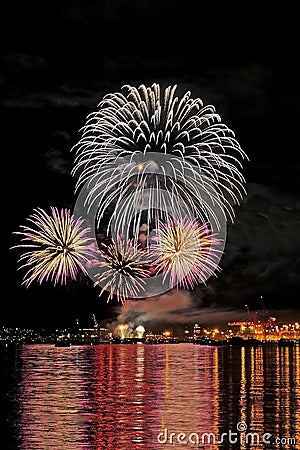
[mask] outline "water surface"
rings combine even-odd
[[[139,449],[152,450],[180,448],[227,449],[300,448],[300,346],[281,348],[275,345],[252,348],[226,347],[209,347],[191,344],[147,345],[130,345],[104,344],[93,346],[73,346],[69,348],[57,348],[51,345],[27,345],[1,350],[1,420],[2,424],[1,449],[40,450],[54,449],[61,450],[132,450]],[[246,439],[246,433],[256,433]],[[213,443],[223,439],[223,443]]]

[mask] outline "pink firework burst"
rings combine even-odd
[[[158,221],[157,227],[154,231],[153,243],[150,248],[155,258],[155,265],[158,273],[163,273],[163,281],[169,280],[170,287],[175,286],[185,288],[192,288],[199,283],[205,283],[207,279],[221,270],[218,264],[222,251],[217,248],[222,243],[216,234],[211,232],[211,228],[209,223],[201,224],[198,219],[190,219],[186,217],[182,219],[174,219],[171,216],[166,223]]]

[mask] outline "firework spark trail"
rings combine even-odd
[[[108,166],[99,176],[95,185],[91,186],[87,195],[87,200],[92,206],[97,201],[101,207],[97,217],[99,225],[105,210],[114,202],[114,211],[111,216],[108,228],[111,229],[111,223],[114,222],[117,229],[121,230],[128,229],[129,218],[134,216],[136,212],[146,208],[149,212],[149,222],[151,216],[150,212],[156,210],[161,212],[167,210],[167,203],[171,207],[173,215],[182,218],[186,215],[186,208],[195,216],[202,218],[204,213],[209,214],[214,219],[214,223],[219,227],[219,222],[215,213],[216,205],[220,204],[220,194],[207,178],[203,176],[200,182],[194,175],[193,171],[188,168],[184,169],[183,173],[178,169],[178,165],[173,164],[171,175],[174,173],[174,179],[170,177],[165,181],[166,173],[162,165],[158,170],[158,174],[147,173],[147,164],[140,173],[135,173],[136,165],[132,163],[124,168]],[[218,208],[222,215],[228,214],[233,219],[231,212],[231,207],[227,199],[223,197],[222,204],[222,209]],[[153,166],[154,162],[150,161],[148,165]],[[152,183],[148,182],[152,176]],[[166,161],[167,166],[171,161]],[[138,222],[135,227],[138,228]]]
[[[216,234],[211,234],[209,224],[200,224],[198,219],[185,218],[184,220],[176,220],[170,217],[167,223],[159,222],[157,228],[154,232],[153,242],[150,248],[153,255],[156,255],[155,265],[158,273],[163,271],[164,277],[164,281],[168,278],[171,286],[176,286],[186,288],[193,288],[195,284],[201,282],[205,283],[206,279],[221,270],[217,262],[219,260],[220,252],[217,247],[221,243]]]
[[[133,240],[124,240],[119,235],[116,242],[111,238],[112,242],[108,245],[102,243],[99,253],[99,257],[97,263],[100,272],[95,277],[99,279],[95,282],[95,286],[100,285],[102,289],[99,295],[100,297],[104,291],[109,291],[108,302],[115,296],[119,302],[124,303],[127,299],[137,297],[139,292],[144,290],[145,282],[145,278],[149,277],[152,273],[150,267],[151,261],[145,257],[145,252],[138,249]]]
[[[11,247],[29,249],[18,260],[19,265],[18,270],[25,268],[27,269],[22,282],[28,288],[32,282],[36,281],[40,284],[44,281],[50,281],[54,283],[54,286],[58,284],[64,285],[69,278],[76,280],[77,274],[81,271],[86,274],[85,266],[94,258],[95,250],[92,244],[93,240],[90,236],[90,230],[88,227],[84,228],[84,220],[79,218],[75,220],[69,209],[61,209],[60,211],[55,207],[51,207],[51,213],[49,214],[41,208],[34,209],[33,212],[26,220],[31,224],[19,227],[23,230],[13,233],[22,236],[21,244]]]
[[[134,183],[137,190],[142,190],[141,179],[145,188],[156,186],[160,189],[168,189],[165,181],[158,176],[151,177],[147,172],[154,173],[157,169],[166,176],[171,171],[175,180],[172,188],[178,189],[176,184],[180,181],[182,194],[189,203],[193,191],[193,199],[190,206],[195,209],[195,204],[204,202],[201,193],[205,192],[233,221],[234,213],[232,204],[238,203],[245,193],[244,185],[245,181],[240,171],[242,167],[240,159],[248,158],[236,140],[233,131],[223,124],[213,105],[204,106],[201,98],[192,99],[190,92],[185,93],[181,99],[175,96],[176,86],[170,86],[161,94],[159,84],[153,84],[150,88],[142,85],[138,88],[126,85],[124,93],[107,94],[98,105],[99,109],[88,116],[87,121],[82,130],[82,137],[74,147],[76,153],[75,164],[72,173],[77,179],[77,189],[87,182],[91,184],[92,188],[89,194],[88,202],[99,201],[99,218],[111,202],[125,202],[134,190]],[[168,155],[168,161],[155,160],[152,155]],[[153,172],[153,164],[157,166]]]

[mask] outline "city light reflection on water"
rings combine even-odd
[[[254,348],[227,347],[211,347],[190,344],[136,345],[100,344],[101,345],[58,348],[51,345],[26,345],[11,349],[1,350],[2,367],[1,378],[2,421],[6,431],[2,435],[0,448],[27,450],[36,449],[82,450],[115,450],[191,448],[221,448],[216,444],[197,445],[189,443],[184,445],[176,442],[177,434],[184,433],[188,437],[196,434],[202,438],[203,433],[212,433],[218,438],[230,430],[237,432],[237,423],[245,422],[248,431],[255,432],[261,437],[266,433],[272,434],[271,440],[278,438],[295,438],[298,446],[276,444],[264,447],[263,442],[247,444],[241,440],[239,444],[224,444],[224,448],[300,448],[300,347],[259,346]],[[168,439],[173,431],[172,444],[157,443],[157,434],[162,433],[161,443],[167,430]]]

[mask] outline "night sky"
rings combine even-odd
[[[72,208],[75,202],[74,181],[69,173],[74,162],[70,149],[78,140],[87,115],[94,110],[104,94],[117,91],[125,84],[134,85],[160,83],[163,88],[177,83],[179,94],[191,89],[192,97],[200,97],[205,104],[213,104],[225,124],[234,130],[237,139],[251,160],[243,168],[248,194],[240,206],[236,206],[236,222],[229,225],[225,254],[220,263],[222,270],[218,277],[209,280],[207,287],[201,285],[191,292],[190,310],[204,314],[229,308],[244,313],[246,302],[254,310],[261,307],[259,299],[262,294],[265,307],[271,312],[290,309],[292,318],[300,318],[300,262],[300,163],[298,139],[299,103],[299,71],[297,67],[299,50],[299,8],[287,1],[270,7],[261,2],[259,8],[250,2],[193,2],[188,0],[174,7],[174,1],[89,0],[84,2],[69,1],[19,2],[8,2],[1,12],[1,100],[2,150],[3,254],[3,291],[0,315],[0,325],[33,326],[52,326],[71,325],[77,317],[87,324],[92,313],[96,313],[98,320],[117,317],[116,303],[107,306],[89,279],[84,278],[55,289],[49,284],[31,286],[28,290],[21,286],[22,273],[16,271],[18,252],[8,248],[17,243],[13,234],[35,207],[48,208],[52,206]]]

